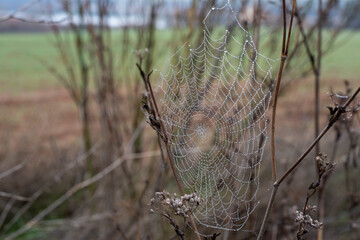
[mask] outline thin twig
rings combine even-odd
[[[298,9],[296,5],[295,12],[295,16],[297,20],[298,25],[300,32],[301,35],[303,39],[303,43],[308,57],[311,65],[312,70],[314,75],[316,75],[317,70],[314,57],[310,49],[309,42],[309,36],[307,35],[306,34],[304,29],[302,20]]]
[[[0,197],[12,198],[19,201],[27,201],[30,199],[19,195],[14,194],[1,191],[0,192]]]
[[[283,180],[296,168],[309,153],[320,140],[327,132],[345,111],[345,110],[354,99],[360,91],[360,87],[358,87],[354,94],[348,99],[346,103],[338,108],[335,113],[331,116],[327,125],[314,141],[302,155],[285,173],[279,180],[274,183],[274,185],[280,185]]]
[[[183,240],[185,239],[185,235],[184,235],[183,231],[181,231],[179,227],[175,222],[173,218],[171,217],[169,213],[165,212],[161,212],[161,215],[168,219],[170,224],[171,225],[172,225],[177,235],[178,236]]]
[[[360,87],[357,88],[357,89],[351,97],[341,106],[337,108],[336,112],[334,112],[333,116],[332,114],[327,125],[324,129],[308,148],[305,151],[295,163],[284,173],[282,177],[279,178],[279,180],[275,181],[273,185],[273,190],[271,194],[263,221],[261,227],[260,231],[258,235],[257,240],[261,240],[265,231],[267,221],[270,213],[273,206],[278,187],[279,187],[282,182],[286,179],[288,175],[294,171],[296,167],[300,164],[311,151],[315,146],[328,131],[334,124],[336,122],[337,122],[341,115],[346,112],[346,109],[359,93],[360,91]]]
[[[319,104],[320,78],[321,70],[322,48],[322,20],[323,22],[322,13],[322,0],[319,0],[318,13],[318,30],[317,53],[317,69],[315,77],[315,131],[315,135],[316,137],[319,133],[319,108],[320,102]],[[324,213],[324,188],[320,186],[318,194],[318,220],[323,223]],[[323,238],[323,228],[319,228],[317,232],[317,238],[318,240],[322,240]],[[315,147],[315,153],[316,155],[320,153],[320,145],[318,142]],[[318,173],[319,171],[319,166],[317,162],[316,164],[316,169]]]
[[[23,163],[18,164],[15,166],[1,173],[0,174],[0,179],[4,178],[23,168],[25,166],[25,162],[21,162]]]
[[[0,228],[1,228],[8,214],[16,200],[15,198],[11,198],[6,205],[2,212],[0,216]]]
[[[321,68],[322,48],[322,0],[319,0],[318,13],[319,17],[318,22],[318,26],[317,57],[317,62],[315,78],[315,129],[315,136],[319,136],[319,96],[320,80]],[[315,147],[315,155],[319,154],[320,150],[320,146],[318,142]]]

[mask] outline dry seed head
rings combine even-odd
[[[320,152],[316,158],[317,165],[319,169],[319,174],[324,174],[324,173],[332,171],[336,164],[337,163],[329,162],[331,161],[326,161],[327,157],[327,154],[323,153]]]
[[[316,212],[317,210],[317,206],[313,205],[315,206],[309,205],[307,205],[306,208],[306,212]]]
[[[189,216],[193,211],[200,203],[202,199],[198,196],[196,192],[189,194],[185,194],[184,196],[180,196],[180,198],[178,198],[176,193],[172,194],[172,195],[169,193],[165,191],[161,192],[157,192],[155,193],[155,197],[150,200],[150,204],[152,207],[151,212],[159,212],[161,207],[166,207],[164,208],[173,210],[174,214],[188,218]]]
[[[312,219],[312,217],[306,214],[304,216],[303,212],[299,211],[296,211],[296,215],[295,222],[297,223],[301,223],[305,225],[307,225],[316,229],[321,229],[323,225],[323,223],[316,220]]]

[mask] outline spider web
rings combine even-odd
[[[241,26],[229,1],[223,5],[213,7],[203,21],[203,33],[197,45],[194,49],[187,43],[172,56],[169,62],[169,70],[167,74],[161,74],[162,83],[159,87],[162,93],[161,104],[161,119],[164,123],[174,163],[182,184],[186,192],[197,192],[203,201],[194,211],[193,216],[201,224],[208,227],[226,230],[238,230],[243,228],[249,217],[258,204],[256,197],[259,186],[259,175],[265,142],[267,138],[266,127],[267,123],[265,114],[269,106],[270,91],[265,85],[271,78],[272,60],[258,53],[250,34]]]

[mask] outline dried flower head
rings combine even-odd
[[[326,173],[331,172],[334,168],[336,164],[336,163],[331,162],[326,160],[327,158],[327,154],[323,153],[320,152],[316,158],[317,165],[319,170],[319,176],[321,176]]]
[[[186,194],[182,196],[178,197],[176,193],[171,194],[166,191],[162,191],[164,192],[157,192],[155,193],[155,197],[150,200],[150,204],[152,208],[150,212],[159,212],[161,208],[165,208],[171,210],[176,215],[182,216],[183,217],[188,218],[189,216],[194,210],[197,206],[199,206],[202,200],[201,199],[197,194],[196,192],[190,194]]]
[[[301,224],[306,225],[312,227],[316,229],[318,229],[322,228],[323,224],[317,220],[312,219],[312,217],[310,215],[306,214],[304,216],[303,212],[299,211],[296,211],[296,215],[295,220],[296,223],[303,223]]]
[[[314,206],[310,205],[307,205],[306,208],[306,212],[317,212],[317,206],[313,205]]]

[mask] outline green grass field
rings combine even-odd
[[[333,48],[328,54],[324,56],[323,61],[323,65],[322,74],[326,77],[331,77],[335,78],[348,79],[360,81],[360,31],[346,31],[339,38],[335,44]]]
[[[13,92],[35,90],[48,87],[57,84],[55,79],[49,73],[44,66],[43,66],[33,57],[34,55],[45,59],[50,62],[56,62],[57,53],[50,43],[51,34],[0,34],[0,76],[1,92]]]
[[[52,75],[36,58],[44,59],[48,63],[61,69],[61,62],[58,56],[57,50],[52,43],[52,33],[42,33],[22,34],[0,34],[0,93],[9,93],[14,94],[26,91],[33,91],[61,85]],[[331,51],[324,56],[322,66],[322,76],[325,78],[342,79],[348,79],[354,81],[360,78],[360,32],[345,31],[338,40]],[[157,32],[155,41],[156,45],[153,64],[154,68],[162,69],[167,55],[170,56],[177,46],[181,46],[180,39],[168,31]],[[135,67],[136,58],[134,53],[136,42],[131,35],[130,40],[132,46],[127,46],[127,56],[125,61],[119,58],[115,65],[119,78],[126,78],[129,82],[132,77],[128,75],[137,74]],[[121,33],[115,31],[113,35],[114,43],[120,43],[113,46],[113,52],[120,55],[123,50],[122,46]],[[268,56],[275,59],[278,56]],[[278,69],[275,65],[273,69]]]

